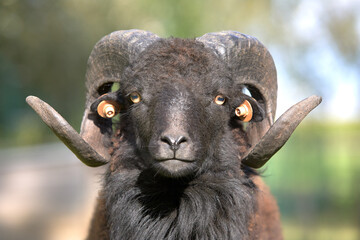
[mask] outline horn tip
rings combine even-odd
[[[322,97],[321,96],[313,95],[311,96],[306,99],[304,99],[304,102],[306,102],[310,108],[309,107],[310,111],[317,107],[322,101]]]
[[[319,104],[322,102],[322,97],[320,96],[314,95],[313,94],[310,98],[314,99],[312,100]]]
[[[26,100],[27,104],[29,104],[31,106],[35,103],[41,101],[41,99],[35,96],[30,95],[28,96],[27,96],[25,100]]]
[[[25,98],[27,99],[25,99],[27,103],[32,102],[34,98],[37,98],[34,96],[30,95]]]
[[[26,102],[30,107],[34,108],[34,107],[36,104],[37,103],[40,101],[41,101],[38,97],[30,95],[28,96],[27,96],[25,100],[26,100]]]

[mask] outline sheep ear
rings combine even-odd
[[[242,97],[243,100],[241,105],[236,106],[235,111],[235,116],[239,118],[242,121],[247,122],[251,121],[252,122],[259,122],[263,120],[265,116],[265,112],[264,110],[258,102],[253,98],[249,96],[245,95],[245,97]]]
[[[117,101],[117,95],[114,91],[101,96],[92,103],[89,108],[86,109],[84,115],[81,127],[81,135],[83,139],[96,149],[97,152],[106,159],[110,159],[109,151],[109,147],[111,144],[111,137],[113,133],[112,126],[112,119],[100,115],[103,115],[97,111],[99,111],[98,106],[103,101],[110,101],[119,104],[114,108],[119,108],[115,111],[119,112],[121,105]]]

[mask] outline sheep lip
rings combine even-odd
[[[191,159],[187,159],[171,158],[165,158],[163,159],[155,159],[159,162],[174,161],[185,162],[190,162],[188,163],[193,162],[196,160]]]

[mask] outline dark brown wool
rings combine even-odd
[[[130,112],[122,115],[118,133],[114,138],[111,168],[106,176],[104,197],[106,201],[106,206],[111,239],[249,239],[248,224],[254,214],[256,198],[255,196],[256,188],[249,176],[254,172],[241,170],[238,155],[238,149],[243,143],[236,141],[234,134],[230,130],[234,127],[227,123],[228,119],[226,112],[231,105],[221,109],[213,104],[211,99],[215,93],[211,92],[215,86],[230,94],[232,81],[221,61],[200,43],[190,40],[170,39],[157,42],[148,48],[146,52],[138,57],[125,72],[124,81],[121,90],[124,96],[128,88],[137,89],[148,89],[150,96],[157,96],[156,100],[146,102],[148,113],[144,116],[137,113],[137,106],[130,107]],[[209,149],[203,154],[203,165],[197,167],[191,174],[179,177],[169,177],[158,173],[140,153],[150,140],[152,132],[148,132],[146,128],[150,127],[154,131],[160,131],[157,116],[166,119],[166,111],[170,108],[156,105],[159,101],[167,103],[174,99],[188,103],[179,95],[184,95],[189,99],[199,97],[196,103],[188,106],[192,111],[185,111],[186,119],[183,123],[189,126],[202,150]],[[203,135],[204,131],[210,133],[205,136],[196,137],[196,135]],[[214,118],[210,122],[209,117]],[[207,99],[208,94],[211,98]]]

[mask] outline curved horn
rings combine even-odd
[[[107,160],[102,156],[101,156],[85,141],[82,138],[69,124],[64,118],[49,105],[45,102],[38,98],[34,96],[27,96],[26,101],[38,114],[41,118],[63,143],[85,164],[92,167],[97,167],[106,164]]]
[[[270,54],[263,44],[260,43],[257,39],[250,36],[233,31],[221,31],[223,32],[208,33],[197,39],[213,50],[218,55],[222,58],[231,70],[236,85],[244,85],[248,88],[252,95],[263,107],[266,111],[269,123],[271,125],[275,116],[277,95],[277,80],[275,64]]]
[[[158,39],[157,35],[141,30],[127,30],[114,32],[104,37],[96,44],[89,57],[86,75],[86,86],[87,90],[84,116],[82,121],[80,135],[49,105],[36,97],[30,96],[26,99],[28,103],[39,115],[42,119],[76,156],[87,165],[95,167],[105,164],[109,161],[110,157],[108,151],[107,145],[110,141],[112,133],[112,120],[102,118],[95,113],[90,109],[92,103],[103,94],[110,91],[111,87],[114,82],[120,82],[122,74],[124,69],[129,63],[134,58],[149,45]]]
[[[259,122],[250,122],[246,130],[246,135],[250,146],[255,146],[269,129],[273,123],[276,110],[277,90],[277,80],[275,64],[269,52],[257,39],[241,33],[232,31],[222,31],[224,32],[209,33],[197,39],[213,50],[218,56],[222,58],[232,72],[232,77],[235,83],[235,87],[241,91],[244,86],[248,88],[253,98],[255,98],[265,111],[266,115],[263,121]]]
[[[152,33],[140,30],[130,30],[126,31],[120,31],[114,32],[102,38],[95,46],[90,55],[86,72],[86,86],[87,90],[86,99],[85,110],[81,126],[80,134],[97,152],[109,159],[108,147],[110,142],[110,138],[112,134],[112,120],[99,117],[97,113],[91,112],[90,106],[97,98],[111,90],[111,87],[114,82],[120,82],[125,67],[141,52],[149,45],[158,39],[159,37]]]
[[[91,104],[100,96],[110,91],[113,83],[121,81],[122,74],[126,66],[141,52],[149,45],[158,39],[159,37],[149,32],[140,30],[129,30],[125,31],[116,31],[102,38],[94,47],[89,57],[86,75],[86,86],[87,90],[84,116],[82,121],[80,133],[84,140],[90,144],[97,152],[109,159],[108,147],[110,143],[110,138],[112,134],[112,120],[99,117],[97,113],[91,112]]]
[[[316,96],[312,96],[296,104],[286,111],[274,124],[264,136],[260,140],[253,148],[249,149],[243,158],[242,161],[244,164],[254,168],[260,168],[286,143],[289,138],[296,128],[300,123],[314,108],[320,104],[322,100],[321,97]]]
[[[116,82],[120,82],[124,68],[141,52],[148,46],[159,38],[157,35],[146,31],[133,29],[132,30],[118,31],[113,32],[101,39],[94,47],[88,59],[86,75],[86,86],[87,90],[86,101],[86,107],[92,104],[94,100],[104,93],[111,89],[105,89],[110,86],[109,84]]]
[[[277,90],[277,80],[275,64],[269,52],[257,39],[237,32],[229,31],[214,33],[209,33],[197,39],[213,50],[218,55],[223,59],[231,70],[236,85],[243,85],[248,88],[253,98],[255,98],[265,110],[266,116],[262,122],[250,122],[246,130],[246,135],[248,138],[250,146],[246,153],[242,159],[242,163],[254,168],[258,168],[264,165],[286,142],[300,122],[305,118],[305,116],[321,102],[321,97],[313,96],[295,105],[280,117],[277,122],[273,125],[274,118],[276,110]]]
[[[104,37],[96,44],[89,57],[86,75],[86,85],[87,91],[85,109],[80,132],[85,141],[89,143],[95,150],[109,159],[108,147],[112,133],[112,120],[99,117],[96,113],[91,112],[90,108],[92,103],[103,94],[110,91],[111,85],[115,82],[120,82],[122,74],[124,69],[129,63],[134,58],[149,45],[158,39],[157,35],[141,30],[129,30],[127,31],[116,31]]]

